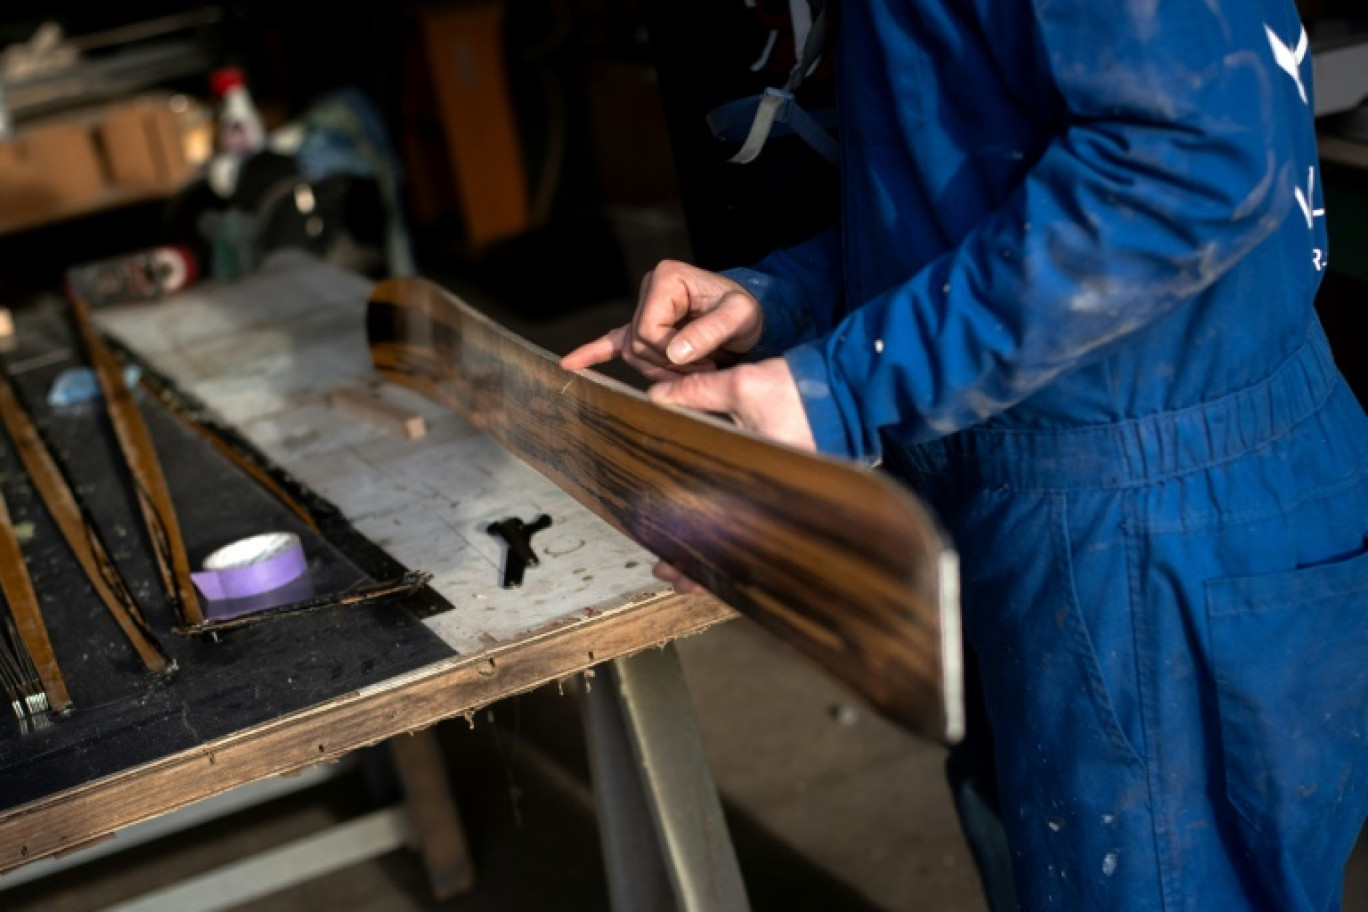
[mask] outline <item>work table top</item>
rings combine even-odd
[[[0,871],[108,837],[124,827],[252,781],[296,770],[438,721],[729,619],[733,612],[709,597],[678,595],[649,574],[654,559],[459,417],[410,391],[382,384],[371,369],[363,322],[371,283],[301,253],[277,253],[256,273],[232,284],[204,283],[159,303],[96,310],[99,328],[158,381],[168,381],[203,427],[224,429],[269,464],[287,491],[302,491],[347,526],[344,543],[320,522],[333,572],[359,552],[380,554],[381,561],[352,560],[373,579],[402,567],[433,574],[428,591],[369,617],[335,609],[249,628],[218,652],[175,643],[197,670],[108,709],[88,701],[77,726],[87,740],[72,745],[49,733],[0,743],[0,759],[29,777],[0,812]],[[529,520],[544,512],[554,524],[532,540],[541,563],[528,569],[521,589],[501,588],[502,543],[485,531],[491,522],[514,516]],[[364,388],[426,419],[427,435],[412,441],[343,413],[328,402],[339,388]],[[168,460],[163,441],[194,437],[144,391],[139,396],[173,492],[193,490],[198,467]],[[315,634],[344,645],[346,655],[330,665],[327,653],[307,662],[305,688],[287,672],[292,650],[299,655]],[[208,497],[176,509],[200,518],[198,539],[216,521]],[[273,669],[274,679],[243,680],[252,661]],[[192,564],[208,546],[186,533]],[[117,510],[114,537],[136,540]],[[232,683],[230,700],[212,686],[215,674]],[[166,640],[169,619],[153,616],[153,625]],[[226,720],[219,709],[230,705],[245,721]],[[58,351],[57,359],[81,364],[80,353]],[[247,665],[232,667],[233,649],[246,656]],[[147,728],[133,732],[118,711]],[[253,487],[249,498],[275,502]]]

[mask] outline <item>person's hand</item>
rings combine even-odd
[[[655,577],[671,585],[680,594],[698,594],[708,592],[704,587],[685,576],[671,564],[664,561],[658,561],[652,571]]]
[[[781,357],[717,371],[691,374],[671,381],[657,383],[648,390],[649,397],[657,404],[687,408],[728,417],[738,426],[778,442],[811,452],[816,450],[816,444],[799,391],[787,362]]]
[[[786,360],[777,358],[713,372],[692,374],[674,381],[658,383],[647,392],[656,404],[689,408],[726,416],[739,426],[775,440],[808,451],[816,451],[816,445],[797,386]],[[686,577],[674,566],[662,561],[655,566],[653,575],[669,583],[680,593],[703,593],[703,587]]]
[[[759,302],[738,283],[726,277],[681,262],[665,260],[643,278],[637,310],[631,322],[567,354],[560,363],[565,370],[581,370],[619,357],[652,381],[675,380],[702,371],[711,371],[752,349],[759,340],[764,322]]]

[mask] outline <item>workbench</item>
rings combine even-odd
[[[336,608],[266,623],[227,635],[222,644],[180,641],[168,632],[169,618],[150,618],[182,666],[179,675],[109,709],[95,700],[41,733],[0,733],[0,766],[25,770],[23,785],[8,777],[0,804],[0,871],[110,838],[124,828],[257,780],[292,773],[599,665],[663,645],[734,616],[709,596],[682,596],[650,576],[653,559],[454,414],[406,390],[381,387],[370,367],[362,320],[370,283],[298,253],[282,252],[236,285],[200,285],[163,302],[96,311],[102,332],[146,373],[140,398],[174,494],[190,485],[167,452],[196,436],[232,449],[256,471],[250,498],[270,500],[279,526],[316,524],[323,561],[339,579],[387,579],[407,569],[432,573],[429,587],[386,604]],[[520,589],[501,588],[502,544],[486,531],[492,521],[550,515],[554,524],[533,541],[541,564],[530,568]],[[427,435],[410,440],[339,411],[328,400],[338,388],[363,389],[425,419]],[[49,355],[10,353],[11,368],[25,360],[47,373],[81,358],[49,343]],[[195,538],[196,518],[211,508],[177,502],[193,561],[209,546]],[[632,687],[632,667],[621,665],[598,681]],[[50,733],[65,726],[85,734],[79,744],[60,744]],[[670,750],[697,766],[702,753],[692,744]],[[712,788],[705,769],[690,787]]]

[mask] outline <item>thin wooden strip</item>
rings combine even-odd
[[[203,636],[254,625],[264,621],[296,616],[328,609],[364,605],[386,597],[412,592],[427,585],[431,579],[431,573],[411,571],[396,579],[361,586],[344,592],[334,593],[263,609],[224,619],[208,619],[195,626],[177,628],[174,632],[186,636]]]
[[[105,397],[107,414],[133,481],[138,503],[152,546],[164,588],[182,626],[192,626],[203,622],[204,618],[193,582],[178,518],[158,456],[142,415],[125,382],[120,367],[93,326],[87,305],[80,298],[73,298],[71,304],[73,318]]]
[[[168,382],[144,369],[140,382],[145,391],[152,395],[187,427],[231,461],[290,510],[313,531],[322,534],[319,525],[312,511],[282,486],[263,466],[221,435],[222,426],[209,427],[189,408],[179,394],[169,386]]]
[[[844,680],[890,717],[921,734],[954,741],[962,730],[958,618],[950,550],[925,507],[889,479],[852,465],[782,447],[717,421],[656,406],[636,391],[593,374],[569,374],[560,369],[554,357],[504,330],[428,282],[402,278],[377,285],[367,313],[372,360],[382,375],[446,403],[615,527]]]
[[[94,588],[148,670],[157,674],[173,668],[152,632],[93,525],[89,521],[60,469],[41,438],[31,417],[19,402],[8,376],[0,370],[0,415],[33,484]]]
[[[0,585],[21,638],[34,664],[46,695],[50,709],[55,713],[61,713],[70,708],[72,702],[57,661],[13,524],[4,497],[0,494]]]

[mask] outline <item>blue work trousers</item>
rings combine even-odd
[[[889,468],[922,492],[946,522],[963,555],[965,634],[981,659],[985,699],[995,737],[999,792],[1019,901],[1026,910],[1338,912],[1344,864],[1368,813],[1368,423],[1333,364],[1323,333],[1313,321],[1304,345],[1262,382],[1193,408],[1118,423],[1051,430],[1018,429],[991,424],[924,445],[888,448]]]

